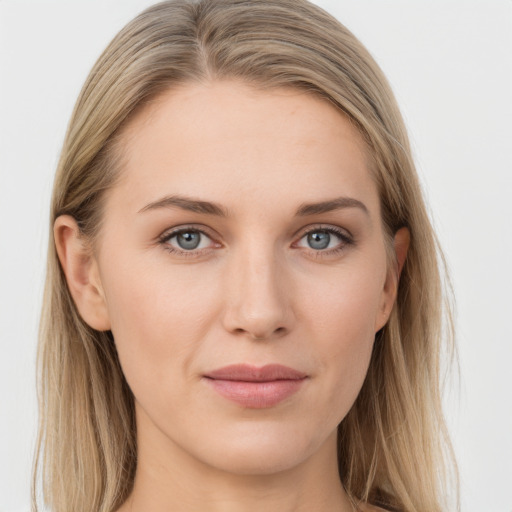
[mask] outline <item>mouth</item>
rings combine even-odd
[[[298,392],[308,377],[305,373],[292,368],[281,365],[273,364],[258,367],[245,364],[227,366],[207,373],[202,377],[207,384],[223,397],[246,408],[258,409],[269,408],[275,406]]]

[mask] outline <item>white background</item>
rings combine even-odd
[[[509,321],[512,316],[512,281],[512,0],[401,0],[317,0],[319,4],[335,15],[363,41],[383,68],[393,86],[410,131],[417,164],[450,267],[458,306],[457,326],[460,357],[460,389],[454,381],[447,402],[447,413],[460,465],[463,512],[512,512],[512,339]],[[151,1],[145,0],[56,0],[52,1],[0,0],[0,463],[0,512],[28,511],[30,469],[37,417],[34,376],[35,347],[46,251],[48,206],[52,179],[65,130],[75,100],[92,64],[116,32]]]

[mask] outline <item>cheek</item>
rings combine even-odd
[[[102,276],[113,333],[124,374],[135,396],[150,408],[161,403],[170,408],[187,402],[193,392],[190,380],[204,351],[211,356],[213,348],[207,341],[222,333],[218,330],[223,310],[224,271],[214,264],[182,265],[168,264],[164,258],[151,259],[144,255],[120,251],[116,255],[113,247],[104,262]],[[379,308],[384,271],[377,259],[370,261],[355,257],[336,267],[308,266],[307,272],[299,272],[291,266],[286,271],[287,306],[293,309],[294,322],[288,340],[290,352],[299,350],[314,362],[313,367],[319,377],[313,401],[328,425],[334,426],[342,420],[355,400],[365,378],[373,345],[375,317]]]
[[[213,286],[205,286],[205,282],[198,267],[191,273],[183,268],[154,264],[149,264],[137,258],[130,259],[126,255],[119,259],[111,258],[106,262],[104,283],[112,331],[123,370],[132,389],[137,389],[152,381],[169,382],[170,376],[181,377],[188,374],[200,341],[205,338],[212,319],[216,313],[216,302]]]
[[[353,343],[357,345],[360,341],[369,338],[373,340],[375,320],[380,313],[386,268],[382,258],[360,259],[332,269],[317,276],[307,277],[302,284],[303,288],[299,295],[305,298],[302,305],[303,314],[307,316],[318,325],[319,329],[324,330],[327,339],[339,339],[349,344]]]
[[[303,303],[310,320],[305,327],[311,330],[305,336],[316,341],[316,354],[320,359],[318,366],[319,372],[324,374],[322,395],[330,403],[334,422],[339,424],[354,402],[363,384],[369,365],[375,337],[374,324],[380,308],[383,276],[384,270],[377,264],[359,268],[345,268],[330,280],[317,280],[316,287],[309,286],[308,300]]]

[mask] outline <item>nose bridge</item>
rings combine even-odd
[[[284,333],[290,329],[291,315],[289,299],[286,288],[286,274],[280,259],[271,245],[257,243],[253,241],[234,251],[229,266],[227,280],[229,292],[229,297],[225,319],[226,328],[232,332],[245,333],[255,339],[264,339]]]

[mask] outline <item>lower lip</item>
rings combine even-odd
[[[279,380],[260,382],[235,381],[206,378],[207,383],[222,396],[240,405],[248,408],[259,409],[273,407],[292,395],[298,392],[305,379],[287,380]]]

